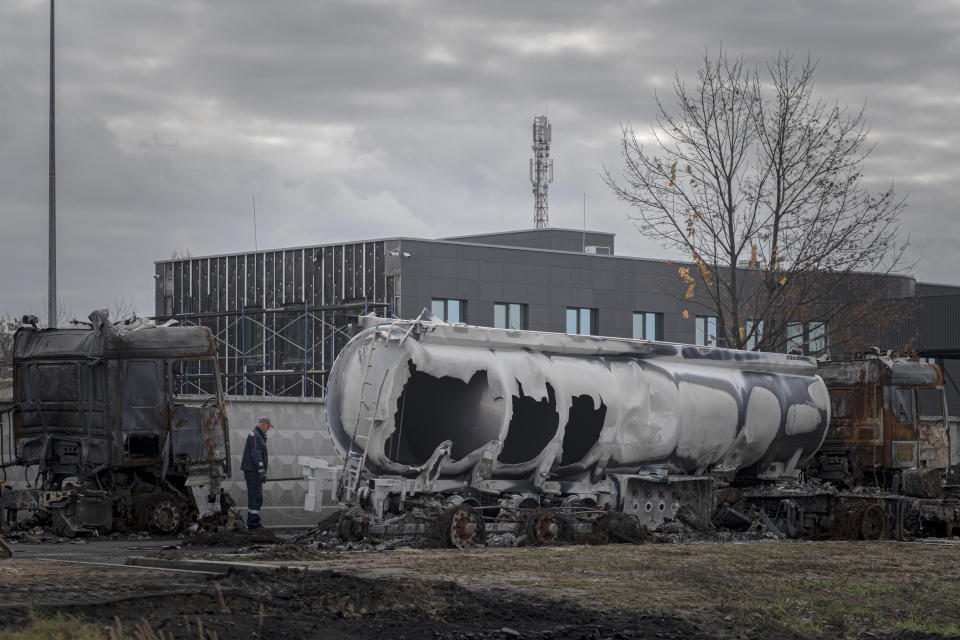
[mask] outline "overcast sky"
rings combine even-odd
[[[532,119],[546,112],[552,123],[556,178],[549,196],[551,226],[581,228],[585,193],[588,228],[616,232],[618,254],[674,258],[640,235],[598,177],[604,165],[618,169],[621,122],[646,130],[653,116],[653,93],[669,94],[673,73],[692,80],[705,50],[724,48],[761,63],[783,49],[818,58],[817,87],[820,96],[856,107],[865,102],[875,151],[866,168],[867,180],[878,188],[892,181],[909,203],[901,219],[921,281],[960,284],[957,245],[960,233],[960,1],[893,1],[569,2],[288,1],[64,0],[57,4],[57,154],[60,303],[81,317],[124,296],[143,314],[153,314],[153,262],[179,251],[202,255],[254,249],[251,197],[255,196],[260,249],[396,236],[434,237],[533,227],[533,199],[528,178]],[[0,313],[41,312],[46,306],[47,253],[48,1],[3,0],[0,11]]]

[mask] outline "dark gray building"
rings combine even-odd
[[[480,325],[709,344],[717,321],[697,298],[685,299],[678,280],[677,265],[666,261],[615,255],[614,234],[568,229],[538,229],[436,239],[397,238],[156,262],[156,317],[210,326],[219,344],[219,366],[228,394],[322,396],[326,373],[343,344],[352,336],[358,313],[413,318],[426,307],[445,320]],[[882,348],[900,348],[909,342],[925,355],[924,335],[929,337],[930,357],[960,358],[960,330],[947,322],[949,310],[960,306],[960,287],[919,284],[910,277],[884,276],[880,284],[885,296],[901,301],[908,318]],[[801,326],[807,352],[827,351],[826,340],[817,340],[818,322]],[[213,371],[199,371],[190,380],[200,388],[212,384]]]

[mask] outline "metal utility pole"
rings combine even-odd
[[[49,181],[48,190],[49,212],[48,274],[48,327],[57,327],[56,245],[56,184],[55,161],[55,93],[54,82],[55,76],[54,43],[55,30],[54,23],[54,0],[50,0],[50,65],[49,80],[50,84],[49,93]]]
[[[255,251],[258,250],[257,233],[256,211],[255,196],[256,195],[252,195],[252,197],[253,226],[255,249]]]
[[[530,158],[530,180],[533,186],[533,193],[535,197],[534,221],[536,229],[544,229],[549,228],[547,191],[548,193],[548,186],[553,180],[553,161],[549,156],[551,137],[551,128],[547,116],[539,116],[534,118],[533,127],[533,143],[534,158]]]

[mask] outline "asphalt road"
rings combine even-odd
[[[185,536],[142,536],[135,534],[123,534],[118,536],[88,537],[71,539],[55,538],[47,539],[39,544],[26,541],[22,538],[4,537],[16,559],[41,559],[80,562],[94,562],[121,565],[131,556],[143,556],[155,551],[166,549],[182,551],[186,553],[203,553],[228,554],[238,551],[238,545],[192,547]],[[298,529],[279,529],[274,531],[280,539],[288,538],[304,530]]]

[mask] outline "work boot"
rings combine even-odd
[[[262,528],[262,524],[260,516],[259,511],[249,510],[247,517],[247,530],[253,530]]]

